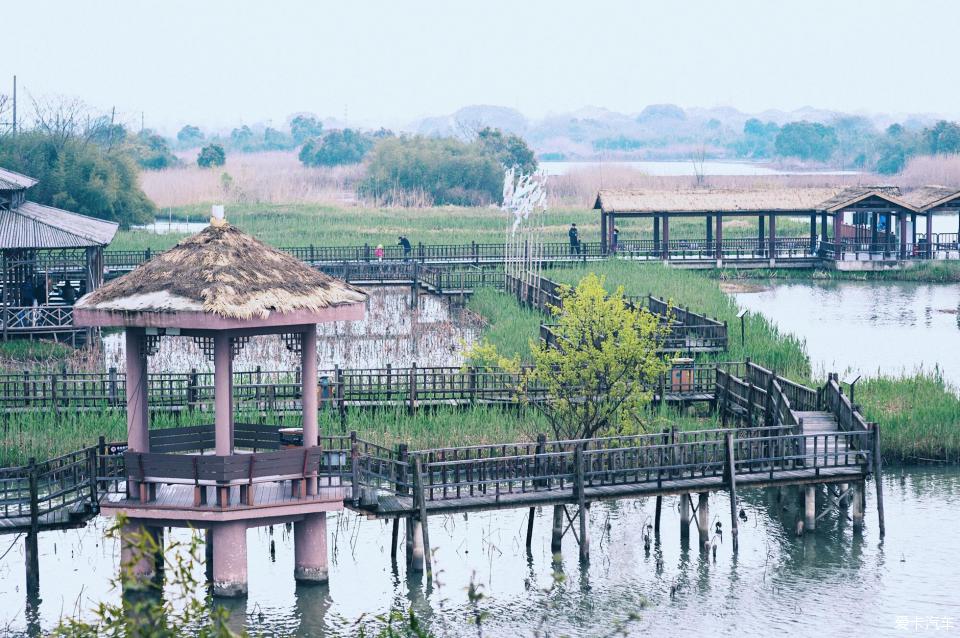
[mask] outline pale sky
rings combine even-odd
[[[291,112],[306,111],[359,124],[397,126],[422,116],[446,114],[471,103],[514,107],[533,118],[592,105],[630,113],[652,103],[674,103],[684,106],[732,106],[751,113],[768,108],[791,110],[802,106],[876,113],[960,113],[960,84],[956,83],[960,2],[924,0],[591,1],[402,1],[168,0],[149,2],[126,0],[1,0],[0,92],[9,93],[10,77],[17,73],[21,90],[37,96],[59,94],[79,97],[99,109],[114,106],[130,122],[144,112],[147,125],[169,131],[186,122],[214,128],[270,120],[280,125]]]

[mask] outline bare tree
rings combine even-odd
[[[12,116],[12,100],[7,94],[0,94],[0,137],[11,132],[13,127]]]
[[[693,166],[696,187],[703,186],[705,182],[705,173],[704,166],[706,155],[706,146],[705,142],[701,142],[698,148],[695,149],[691,155],[691,159]]]
[[[34,113],[35,127],[38,131],[48,134],[59,146],[64,145],[69,139],[86,133],[89,128],[90,114],[89,108],[78,98],[62,96],[47,97],[38,99],[31,96],[31,101]]]

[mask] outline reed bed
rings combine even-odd
[[[519,354],[523,362],[531,362],[530,341],[539,339],[539,326],[544,320],[543,314],[519,304],[513,295],[491,289],[481,289],[472,296],[467,305],[468,309],[483,318],[485,322],[481,337],[496,347],[497,351],[507,356]]]

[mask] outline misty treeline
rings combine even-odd
[[[32,100],[30,118],[19,120],[16,132],[11,126],[0,127],[0,166],[32,177],[40,181],[26,193],[29,200],[82,214],[118,222],[124,226],[152,221],[157,209],[138,186],[139,168],[152,164],[172,165],[175,161],[162,137],[148,131],[132,134],[110,114],[95,112],[78,100],[65,98]],[[1,116],[0,121],[9,121]]]

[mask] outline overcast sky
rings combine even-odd
[[[733,106],[753,113],[770,107],[789,110],[803,106],[880,113],[922,112],[955,115],[960,111],[960,84],[956,83],[960,2],[917,0],[793,0],[655,2],[587,0],[513,1],[257,1],[3,0],[3,34],[0,46],[0,92],[9,92],[10,76],[18,74],[21,89],[36,96],[55,94],[77,96],[99,108],[114,106],[130,122],[145,111],[146,125],[168,130],[187,122],[210,127],[269,121],[281,125],[290,112],[307,111],[357,124],[395,126],[425,115],[446,114],[471,103],[511,106],[534,118],[591,105],[635,113],[648,104],[669,102],[685,106]]]

